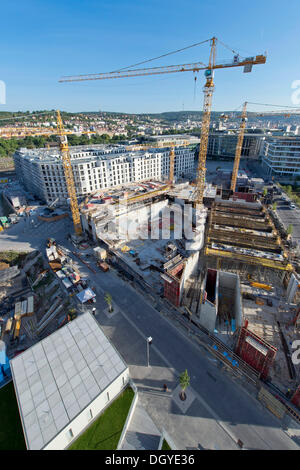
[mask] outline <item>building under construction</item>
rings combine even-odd
[[[235,201],[217,200],[213,205],[210,213],[208,231],[207,241],[205,249],[205,254],[221,264],[225,260],[229,260],[231,266],[237,264],[254,265],[284,271],[292,271],[294,267],[289,263],[288,256],[272,221],[265,208],[258,202],[248,203],[242,200]]]

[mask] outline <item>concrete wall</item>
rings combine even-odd
[[[212,302],[203,296],[202,303],[200,309],[200,316],[199,320],[202,326],[212,333],[214,332],[216,323],[218,304],[218,276],[217,274],[216,279],[214,286],[214,302]],[[207,288],[208,277],[208,273],[206,273],[202,286],[202,291],[204,295]]]
[[[233,201],[232,198],[229,200],[224,200],[220,197],[218,195],[215,199],[216,202],[218,203],[222,203],[222,205],[232,207],[236,206],[241,206],[242,208],[251,209],[261,209],[262,206],[260,202],[247,202],[243,200],[237,200]]]
[[[159,217],[160,213],[168,206],[168,199],[151,204],[141,205],[133,210],[129,205],[126,211],[126,205],[123,212],[114,214],[114,207],[112,207],[111,218],[110,222],[113,233],[119,234],[120,239],[127,240],[125,239],[132,240],[140,238],[145,239],[151,238],[148,229],[148,222]],[[98,232],[99,236],[105,239],[105,233],[101,234],[101,225],[105,226],[107,224],[104,218],[96,227],[93,221],[91,222],[93,237]]]
[[[201,325],[205,327],[206,329],[212,333],[214,332],[216,323],[217,313],[216,305],[207,300],[206,299],[202,305],[201,304],[200,317],[200,321]]]
[[[298,290],[299,281],[298,280],[296,276],[292,273],[287,289],[287,294],[286,292],[287,297],[287,301],[290,303],[292,303],[296,294]]]
[[[89,405],[72,421],[49,443],[42,450],[63,450],[73,443],[101,413],[113,400],[122,390],[129,380],[129,371],[127,368],[115,381],[100,394],[97,397],[93,402]],[[73,437],[69,434],[71,429]],[[107,393],[109,393],[109,398],[108,400]],[[91,418],[90,409],[92,413],[92,417]]]
[[[194,253],[193,253],[188,257],[186,261],[185,268],[183,275],[184,278],[184,282],[190,278],[190,277],[195,275],[197,273],[199,257],[199,251]]]

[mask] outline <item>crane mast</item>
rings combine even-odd
[[[82,234],[82,230],[78,205],[77,201],[76,192],[71,162],[70,154],[66,132],[64,128],[59,109],[57,111],[57,133],[59,140],[60,147],[62,158],[64,173],[66,181],[67,188],[70,199],[70,204],[73,221],[74,226],[75,234],[79,236]]]
[[[232,174],[231,185],[230,189],[234,192],[236,188],[237,177],[238,173],[242,148],[243,141],[247,118],[247,111],[246,113],[247,107],[247,103],[246,101],[243,105],[242,114],[242,118],[240,126],[238,138],[235,155],[234,164]]]
[[[198,165],[196,184],[196,195],[195,202],[197,206],[203,204],[204,191],[205,187],[206,161],[208,141],[212,100],[214,88],[213,75],[213,69],[215,64],[216,44],[216,38],[212,38],[211,48],[208,69],[205,71],[206,81],[204,88],[204,99],[202,121],[201,133],[199,150]]]
[[[169,178],[169,184],[172,185],[174,181],[174,175],[175,157],[175,149],[174,151],[175,145],[173,144],[171,144],[170,155],[170,161]]]

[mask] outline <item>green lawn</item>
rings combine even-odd
[[[14,390],[13,381],[0,389],[0,450],[25,450],[26,448],[17,402]]]
[[[129,387],[124,390],[124,391],[100,416],[69,448],[69,450],[115,450],[117,447],[126,419],[134,396],[133,390]]]
[[[171,448],[166,440],[164,439],[163,441],[161,450],[171,450]]]

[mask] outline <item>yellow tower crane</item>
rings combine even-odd
[[[63,167],[68,192],[70,199],[70,204],[74,227],[75,233],[78,237],[82,234],[82,230],[80,218],[80,214],[78,205],[77,201],[76,192],[71,162],[70,154],[67,137],[67,132],[65,131],[59,110],[57,110],[57,134],[59,138],[60,150],[61,150]]]
[[[244,72],[251,72],[253,65],[266,63],[266,55],[260,55],[244,58],[231,49],[234,54],[233,60],[227,63],[216,63],[216,51],[217,41],[226,47],[228,47],[215,37],[210,39],[176,51],[177,52],[199,45],[210,41],[210,48],[209,63],[205,64],[201,62],[165,66],[148,68],[132,68],[155,59],[147,60],[134,65],[128,68],[106,73],[88,74],[83,75],[62,77],[58,82],[68,82],[125,78],[141,76],[164,74],[191,71],[195,73],[205,69],[206,82],[204,88],[204,100],[202,124],[199,152],[199,159],[197,175],[197,181],[196,196],[195,200],[196,204],[202,204],[205,184],[207,146],[209,131],[212,99],[214,88],[214,82],[213,80],[214,70],[244,66]],[[165,56],[175,52],[172,52],[164,55]],[[161,58],[161,56],[154,59]]]
[[[172,185],[174,181],[174,175],[175,157],[175,146],[172,142],[170,150],[170,160],[169,177],[169,184]]]
[[[195,201],[196,205],[201,205],[203,202],[205,183],[207,150],[209,131],[212,99],[214,88],[214,83],[213,79],[216,53],[216,38],[212,38],[211,43],[211,47],[208,67],[205,72],[206,82],[204,88],[204,98],[202,122],[200,144],[199,148],[198,165],[196,184],[196,196]]]
[[[247,118],[247,103],[246,101],[243,105],[241,122],[238,137],[235,155],[233,170],[232,172],[231,185],[230,189],[234,192],[236,188],[237,177],[238,173],[242,148],[243,141]]]
[[[82,235],[82,229],[79,209],[77,201],[76,192],[72,168],[71,163],[70,153],[68,144],[67,135],[73,133],[70,131],[65,131],[59,110],[57,110],[57,130],[55,133],[54,129],[51,129],[50,132],[41,128],[35,129],[37,130],[23,128],[21,129],[22,137],[28,136],[30,135],[34,136],[47,135],[58,135],[59,139],[60,148],[62,156],[62,160],[65,178],[68,192],[70,199],[70,204],[75,233],[78,238]],[[86,131],[82,133],[93,133],[90,131]],[[50,147],[48,143],[47,148]]]

